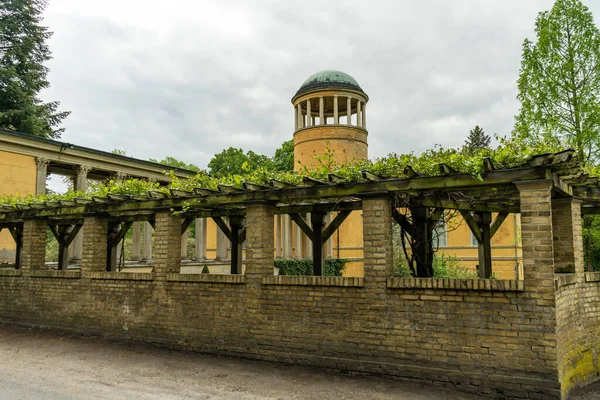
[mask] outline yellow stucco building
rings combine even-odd
[[[36,174],[37,168],[35,158],[30,156],[0,150],[0,196],[5,195],[9,195],[20,194],[24,195],[31,194],[36,192]],[[9,231],[5,229],[0,231],[0,263],[14,260],[15,254],[15,243]]]

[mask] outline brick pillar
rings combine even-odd
[[[556,330],[556,303],[554,285],[554,259],[551,192],[553,185],[552,181],[544,180],[518,183],[516,185],[520,193],[521,226],[524,281],[524,291],[518,301],[524,305],[531,316],[531,320],[538,324],[535,329],[535,341],[532,345],[543,349],[543,353],[536,356],[545,363],[536,364],[535,368],[538,372],[553,375],[558,383],[557,339]],[[524,325],[525,330],[530,328]]]
[[[534,290],[540,292],[554,292],[553,282],[554,274],[554,258],[552,220],[551,191],[553,185],[551,181],[531,181],[533,182],[517,183],[516,185],[520,192],[521,225],[523,254],[524,276],[526,290]],[[549,305],[554,306],[553,295],[552,301]]]
[[[46,241],[46,220],[25,220],[23,228],[23,243],[22,266],[22,270],[32,270],[45,269]]]
[[[181,217],[173,215],[168,211],[161,211],[156,213],[155,220],[155,257],[154,274],[158,279],[165,278],[167,273],[179,273],[181,266]]]
[[[581,200],[570,198],[552,200],[553,243],[554,249],[554,267],[557,272],[584,273],[584,267],[582,227],[581,206]]]
[[[84,277],[86,273],[91,272],[106,271],[107,265],[107,246],[108,224],[108,218],[104,217],[93,216],[84,218],[84,224],[82,229],[85,233],[83,237],[81,269]]]
[[[392,276],[393,270],[393,252],[392,229],[392,203],[390,197],[378,197],[376,198],[366,198],[362,200],[363,219],[364,272],[365,282],[366,288],[384,291],[386,286],[386,281],[388,277]]]
[[[274,275],[274,207],[266,203],[256,203],[254,204],[249,204],[246,209],[246,228],[247,232],[246,241],[246,270],[245,274],[249,283],[251,282],[260,285],[260,281],[263,276]]]

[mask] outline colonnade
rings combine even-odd
[[[293,222],[290,216],[285,213],[280,215],[275,215],[275,258],[281,259],[292,258],[312,258],[312,242],[306,237],[301,229],[297,224]],[[333,242],[330,238],[324,245],[325,258],[333,257]],[[307,225],[311,226],[310,212],[305,219]],[[325,219],[327,225],[331,220],[331,214],[327,213]]]
[[[332,117],[334,125],[339,125],[341,117],[346,116],[345,125],[358,127],[363,129],[367,129],[366,122],[366,102],[358,98],[333,95],[335,96],[320,96],[308,99],[298,102],[294,109],[295,119],[295,130],[328,124],[327,118]],[[352,123],[352,115],[356,113],[356,120],[354,126]],[[316,109],[316,103],[318,103],[318,109]]]

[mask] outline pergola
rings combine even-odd
[[[39,203],[0,206],[0,229],[9,229],[17,245],[16,269],[21,267],[24,220],[45,220],[59,243],[59,269],[66,269],[69,246],[81,228],[85,217],[99,215],[108,218],[106,271],[114,271],[116,267],[116,247],[134,221],[147,221],[154,226],[156,212],[170,210],[181,217],[182,234],[196,218],[212,218],[231,242],[231,274],[239,274],[242,270],[242,244],[246,238],[245,227],[246,205],[252,203],[268,203],[275,206],[275,214],[289,214],[312,243],[312,255],[315,275],[323,275],[324,244],[353,210],[362,210],[362,200],[371,197],[388,197],[394,203],[393,218],[411,238],[411,249],[417,261],[416,276],[421,277],[432,277],[432,232],[435,223],[445,210],[458,210],[479,243],[480,277],[487,278],[492,275],[491,252],[491,239],[509,213],[520,213],[520,197],[517,184],[543,180],[552,182],[552,198],[574,197],[582,199],[582,214],[600,213],[600,188],[598,178],[589,176],[582,171],[573,150],[535,156],[519,167],[507,169],[495,169],[490,159],[483,159],[484,173],[479,177],[457,172],[445,164],[439,164],[440,174],[436,176],[422,176],[408,166],[404,172],[407,179],[385,179],[364,170],[361,181],[349,182],[331,173],[326,181],[306,177],[299,186],[271,179],[268,185],[244,183],[241,188],[221,184],[217,191],[198,187],[192,192],[172,190],[170,195],[154,190],[143,196],[117,195]],[[335,212],[335,217],[326,225],[325,214]],[[492,221],[492,213],[498,214]],[[229,216],[229,224],[223,220]]]

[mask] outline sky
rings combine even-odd
[[[519,106],[516,86],[524,38],[534,39],[534,23],[538,12],[552,8],[552,0],[483,0],[313,1],[141,0],[50,0],[43,22],[54,34],[48,43],[55,57],[48,63],[50,87],[41,94],[45,101],[60,101],[61,109],[73,112],[63,123],[62,141],[109,151],[118,148],[140,159],[174,157],[205,169],[213,155],[231,146],[272,156],[281,143],[292,138],[294,126],[291,98],[306,78],[319,70],[336,69],[352,75],[371,98],[368,104],[369,158],[380,157],[391,153],[419,152],[438,144],[446,147],[461,146],[472,127],[480,124],[487,134],[510,135]],[[600,26],[600,0],[584,0]]]

